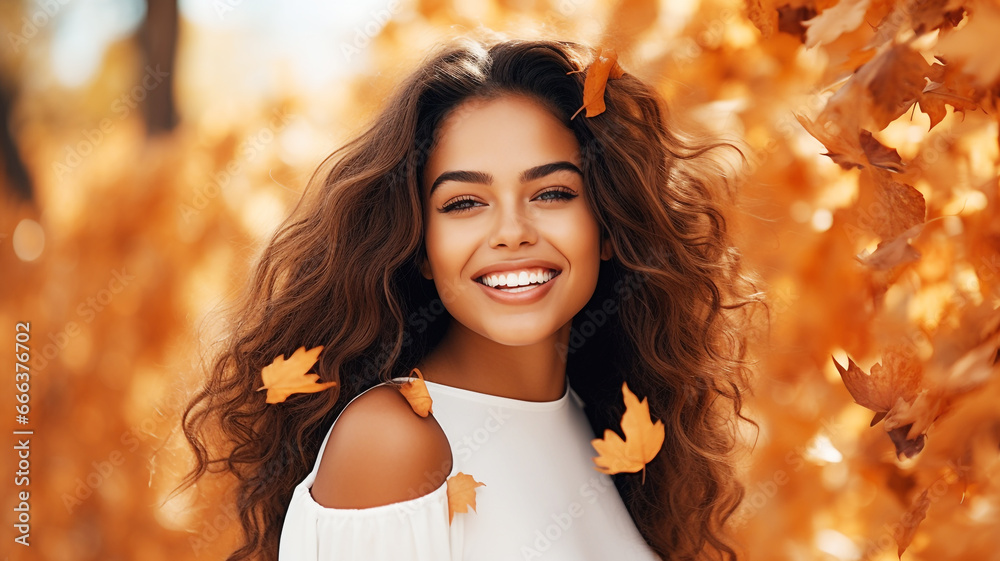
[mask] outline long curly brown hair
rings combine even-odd
[[[419,274],[423,248],[421,176],[439,124],[462,101],[514,93],[528,94],[546,106],[577,136],[592,211],[614,246],[614,258],[602,263],[594,296],[573,320],[566,369],[596,435],[618,428],[623,411],[622,381],[641,398],[647,396],[652,417],[666,423],[666,441],[646,472],[612,476],[625,505],[644,538],[663,559],[737,558],[724,526],[744,495],[731,459],[750,371],[744,324],[758,295],[727,230],[724,214],[733,194],[721,163],[708,154],[726,143],[685,140],[669,125],[664,101],[648,84],[628,73],[607,83],[603,115],[569,119],[582,104],[585,71],[598,53],[592,48],[571,42],[548,40],[475,39],[463,36],[439,47],[400,83],[368,129],[329,156],[317,170],[298,204],[265,248],[232,315],[230,330],[205,383],[186,406],[181,423],[196,463],[180,484],[186,488],[211,471],[234,475],[243,543],[228,559],[276,559],[283,519],[294,488],[314,467],[321,442],[344,405],[367,388],[405,374],[441,340],[450,319],[432,283]],[[321,380],[339,382],[330,391],[295,395],[280,404],[265,404],[260,371],[278,355],[324,345],[315,369]]]

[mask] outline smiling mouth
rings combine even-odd
[[[561,274],[561,270],[551,269],[546,269],[540,272],[533,272],[529,273],[525,271],[500,275],[496,274],[488,274],[478,278],[475,281],[488,287],[508,293],[516,293],[531,290],[545,284]]]

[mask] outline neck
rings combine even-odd
[[[527,401],[555,401],[565,394],[566,361],[564,349],[568,346],[571,322],[565,325],[546,339],[529,345],[515,346],[504,345],[470,330],[459,322],[453,320],[440,344],[417,365],[426,380],[472,391]]]

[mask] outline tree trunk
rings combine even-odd
[[[10,125],[10,115],[14,104],[15,92],[0,84],[0,164],[3,168],[5,182],[9,184],[12,190],[26,200],[30,201],[33,197],[33,190],[30,176],[20,156]]]
[[[149,136],[171,131],[177,123],[177,118],[173,95],[173,83],[178,24],[178,8],[176,0],[147,0],[147,12],[145,20],[140,30],[140,44],[147,64],[153,71],[168,73],[164,80],[149,91],[144,104],[143,109],[147,132]],[[144,68],[144,73],[150,71]]]

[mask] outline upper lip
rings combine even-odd
[[[540,259],[523,259],[519,260],[513,260],[500,262],[489,265],[481,269],[474,274],[472,279],[477,280],[488,274],[502,272],[509,272],[533,268],[541,268],[552,269],[560,273],[561,268],[552,262]]]

